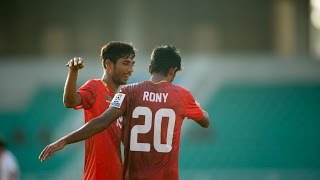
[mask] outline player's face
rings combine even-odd
[[[126,84],[131,75],[131,74],[133,71],[133,67],[135,62],[133,59],[127,58],[121,58],[119,59],[118,59],[116,64],[113,66],[113,70],[111,74],[113,81],[120,85],[122,85]]]

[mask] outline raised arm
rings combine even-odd
[[[80,95],[76,90],[76,86],[78,74],[78,70],[83,68],[84,66],[83,60],[84,59],[75,57],[76,58],[71,59],[66,65],[68,68],[69,66],[69,70],[65,84],[64,90],[63,101],[65,106],[69,108],[71,108],[81,104],[82,100]]]
[[[44,161],[48,158],[52,156],[55,152],[60,150],[64,148],[65,145],[71,144],[80,141],[84,140],[102,131],[108,127],[113,121],[117,119],[124,114],[124,111],[120,109],[112,107],[108,108],[103,114],[95,118],[88,122],[80,128],[77,130],[63,137],[55,142],[51,144],[46,146],[39,156],[40,161]]]

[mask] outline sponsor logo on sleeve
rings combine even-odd
[[[123,101],[125,97],[125,94],[121,93],[117,93],[114,97],[110,104],[111,108],[112,107],[120,108]]]

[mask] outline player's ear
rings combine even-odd
[[[177,67],[173,68],[170,68],[167,78],[169,82],[172,82],[174,79],[177,69]]]
[[[170,68],[169,72],[169,76],[170,76],[174,77],[176,73],[177,69],[177,67],[173,68]]]
[[[108,58],[105,62],[105,66],[107,70],[110,70],[113,64],[111,60],[109,59]]]
[[[151,63],[149,66],[149,72],[151,75]]]
[[[173,71],[174,75],[175,75],[177,71],[178,68],[176,67],[173,69],[174,73]]]

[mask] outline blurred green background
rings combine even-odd
[[[175,83],[187,87],[211,116],[212,121],[210,129],[202,129],[189,120],[185,120],[182,133],[179,164],[180,168],[180,179],[251,180],[320,180],[320,23],[320,0],[303,1],[299,0],[248,0],[238,1],[234,0],[162,1],[149,0],[91,1],[25,1],[13,0],[3,4],[0,8],[0,128],[0,136],[5,138],[9,148],[17,157],[21,173],[21,179],[31,180],[46,179],[81,179],[83,168],[83,143],[78,143],[66,148],[44,163],[38,162],[38,156],[44,146],[83,124],[83,112],[64,108],[62,101],[63,86],[67,73],[66,62],[74,56],[83,57],[85,61],[85,68],[79,72],[78,85],[83,84],[88,78],[101,78],[102,70],[99,58],[99,52],[102,45],[114,40],[130,42],[138,49],[135,68],[130,83],[145,80],[149,77],[147,69],[152,49],[157,45],[174,44],[181,50],[184,68],[176,77]]]

